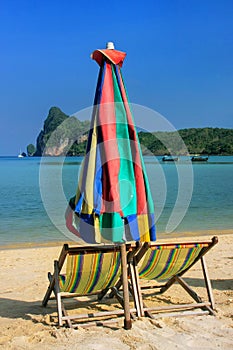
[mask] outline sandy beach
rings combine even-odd
[[[134,321],[132,329],[128,331],[124,330],[122,320],[115,326],[71,329],[57,327],[56,310],[54,302],[43,308],[41,302],[48,285],[47,275],[48,271],[53,271],[53,260],[58,258],[61,249],[61,245],[37,247],[20,247],[0,250],[0,275],[1,279],[0,300],[0,348],[5,349],[116,349],[142,349],[233,349],[233,234],[229,232],[228,234],[216,234],[220,242],[205,256],[212,284],[216,307],[217,315],[178,317],[163,318],[152,320],[145,318]],[[200,267],[196,265],[187,275],[190,285],[196,288],[200,296],[205,297],[205,291],[200,280]],[[180,293],[180,289],[174,286],[162,296],[169,302],[170,298],[182,302],[185,295]],[[195,237],[193,235],[186,240],[200,240],[204,237]]]

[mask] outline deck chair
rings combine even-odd
[[[139,316],[148,316],[155,319],[153,313],[157,313],[157,317],[164,316],[175,316],[195,314],[210,314],[214,315],[214,299],[205,261],[204,256],[218,241],[217,237],[213,237],[211,241],[197,242],[186,242],[171,244],[155,244],[155,242],[145,243],[137,254],[133,258],[131,262],[130,269],[131,273],[134,277],[137,287],[137,308],[137,312]],[[172,305],[148,307],[145,304],[146,296],[143,292],[148,286],[143,286],[142,280],[154,280],[157,282],[149,285],[150,289],[157,290],[154,294],[160,294],[166,291],[176,282],[194,299],[195,303],[178,305]],[[182,277],[194,265],[200,260],[207,294],[209,300],[204,302],[188,284]]]
[[[58,319],[58,325],[62,327],[64,320],[68,327],[75,327],[74,320],[78,321],[82,326],[99,325],[109,322],[109,320],[103,320],[103,317],[108,318],[111,316],[117,316],[124,315],[124,329],[131,329],[131,321],[130,316],[137,310],[133,309],[129,310],[129,304],[127,266],[127,260],[126,255],[131,258],[138,250],[140,245],[127,243],[128,244],[116,245],[82,246],[76,247],[70,247],[66,244],[64,245],[58,260],[54,262],[54,274],[48,273],[49,282],[49,286],[41,305],[46,306],[51,296],[52,292],[54,292],[57,305]],[[71,297],[97,295],[99,300],[103,298],[108,291],[113,287],[120,277],[123,284],[123,297],[117,290],[113,290],[113,293],[117,298],[121,305],[121,309],[110,311],[103,311],[85,314],[68,315],[68,312],[65,307],[64,298]],[[66,261],[66,275],[62,274],[61,271]]]

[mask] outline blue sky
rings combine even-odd
[[[98,71],[98,65],[90,59],[90,53],[97,48],[104,48],[107,41],[114,41],[116,48],[128,52],[123,68],[123,74],[131,102],[143,105],[156,110],[168,119],[177,129],[191,127],[220,127],[233,128],[233,0],[211,1],[188,0],[118,1],[114,3],[105,0],[84,2],[78,1],[9,0],[0,2],[0,45],[1,49],[0,62],[1,129],[0,146],[0,155],[17,155],[20,149],[25,150],[28,143],[34,143],[51,106],[58,106],[69,115],[92,105]]]

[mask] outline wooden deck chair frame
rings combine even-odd
[[[214,311],[215,307],[213,294],[211,285],[204,256],[218,241],[218,237],[214,236],[211,241],[197,242],[186,242],[170,244],[163,243],[158,245],[154,242],[144,243],[141,249],[132,259],[130,263],[130,272],[136,282],[136,289],[135,296],[138,300],[134,304],[138,306],[137,311],[138,316],[148,316],[151,318],[156,318],[152,313],[157,313],[157,317],[172,316],[209,314],[214,315]],[[178,282],[189,295],[193,298],[196,303],[153,307],[147,307],[143,301],[143,289],[148,289],[148,287],[143,287],[140,282],[141,280],[139,277],[140,269],[139,265],[149,248],[153,250],[166,248],[171,250],[173,247],[177,247],[180,245],[182,247],[191,247],[197,245],[203,245],[203,247],[196,258],[184,269],[167,280],[165,284],[161,284],[154,286],[149,286],[149,289],[154,288],[158,288],[158,292],[154,294],[161,294],[168,290],[174,283]],[[197,294],[186,282],[182,277],[194,265],[199,261],[201,262],[202,271],[208,298],[208,301],[204,301]]]
[[[49,271],[48,275],[49,281],[49,285],[42,303],[45,307],[51,297],[52,292],[54,292],[57,305],[58,321],[59,326],[62,326],[64,321],[66,322],[67,326],[72,328],[77,325],[72,324],[74,320],[83,321],[79,324],[83,327],[94,325],[102,325],[106,323],[110,323],[112,321],[106,320],[97,321],[99,317],[120,316],[124,316],[124,329],[130,329],[132,325],[131,322],[131,318],[136,309],[130,309],[129,304],[128,279],[127,270],[127,261],[131,260],[133,256],[139,249],[139,244],[129,243],[116,245],[98,245],[73,247],[69,247],[68,244],[64,244],[58,260],[54,261],[54,271],[53,276]],[[94,294],[98,295],[98,299],[101,300],[108,291],[108,288],[107,288],[96,293],[81,294],[69,293],[65,295],[61,292],[59,282],[59,275],[66,260],[69,255],[80,255],[117,252],[120,252],[121,262],[121,279],[123,286],[123,296],[118,293],[118,290],[113,288],[112,292],[117,298],[123,308],[122,310],[118,310],[74,315],[69,315],[62,300],[63,296],[70,297],[74,297]],[[83,320],[88,320],[84,324]]]

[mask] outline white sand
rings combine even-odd
[[[212,281],[213,291],[216,303],[217,316],[198,316],[161,318],[157,320],[152,320],[145,318],[135,321],[131,330],[127,331],[122,328],[122,322],[117,326],[71,329],[56,327],[56,311],[52,302],[46,309],[40,305],[48,285],[47,272],[53,270],[53,260],[58,258],[62,246],[34,248],[25,248],[5,250],[0,250],[0,276],[1,280],[0,297],[0,348],[5,349],[104,349],[139,349],[143,350],[162,349],[233,349],[233,234],[219,236],[219,243],[206,255],[206,259],[210,277]],[[200,267],[194,267],[187,275],[192,286],[197,288],[199,294],[205,297],[205,291],[200,282]],[[184,301],[185,294],[181,294],[179,288],[174,286],[162,296],[169,302],[170,299]],[[201,239],[201,237],[193,237],[188,240]]]

